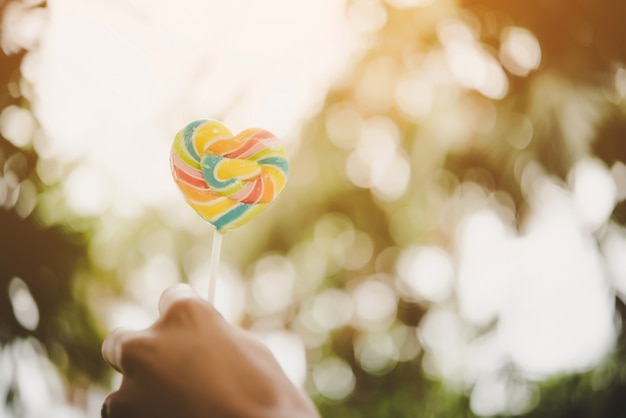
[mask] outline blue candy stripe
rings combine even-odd
[[[200,157],[195,149],[194,142],[194,135],[197,128],[204,124],[208,122],[207,120],[197,120],[192,122],[185,126],[183,133],[184,144],[186,149],[196,162],[200,162]]]
[[[287,175],[289,171],[289,165],[288,160],[282,157],[267,157],[257,161],[261,166],[266,165],[271,165],[276,167],[280,169]]]
[[[222,182],[218,180],[215,175],[215,171],[218,165],[224,158],[220,156],[209,154],[207,154],[202,157],[201,162],[201,167],[204,178],[207,183],[210,187],[218,190],[227,188],[235,183],[236,179],[232,178]]]
[[[240,203],[222,215],[212,222],[217,229],[219,231],[238,219],[242,216],[250,209],[255,205],[253,204],[248,204]]]

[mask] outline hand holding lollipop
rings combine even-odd
[[[103,357],[124,376],[119,390],[108,396],[103,405],[101,414],[103,418],[215,417],[284,418],[320,418],[312,402],[292,384],[268,349],[250,334],[227,323],[210,303],[201,299],[189,286],[180,284],[165,290],[159,303],[160,316],[152,326],[140,331],[118,329],[109,335],[103,344]],[[284,188],[288,172],[288,163],[285,150],[274,135],[262,129],[248,129],[235,136],[221,123],[209,119],[191,122],[176,135],[171,153],[172,173],[186,200],[203,218],[215,226],[214,243],[212,251],[209,302],[212,302],[222,234],[228,230],[242,225],[264,210]]]
[[[211,304],[204,300],[188,285],[179,284],[165,290],[159,302],[160,317],[150,327],[138,331],[117,329],[106,338],[102,348],[105,360],[123,375],[121,387],[106,398],[100,415],[104,418],[230,418],[234,417],[257,418],[320,418],[311,400],[293,385],[269,350],[252,334],[228,323]]]
[[[171,150],[170,163],[173,177],[189,205],[203,218],[216,227],[213,244],[209,288],[209,301],[213,300],[215,281],[221,245],[221,237],[227,230],[243,225],[263,211],[279,194],[285,186],[289,170],[289,165],[285,148],[273,134],[263,129],[247,129],[236,135],[217,120],[198,120],[190,123],[177,133]]]

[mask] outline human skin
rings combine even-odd
[[[107,397],[102,407],[102,416],[106,418],[307,418],[319,418],[319,414],[308,397],[292,384],[270,351],[250,333],[230,324],[206,301],[200,298],[193,289],[185,285],[177,285],[165,290],[159,301],[160,317],[147,329],[136,331],[121,329],[113,331],[104,341],[102,351],[104,359],[123,376],[120,388]]]

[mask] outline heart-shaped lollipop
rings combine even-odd
[[[227,127],[215,120],[198,120],[190,123],[177,133],[171,150],[170,163],[173,177],[189,205],[204,219],[211,223],[221,233],[244,224],[264,210],[279,194],[286,184],[289,168],[286,150],[273,134],[263,129],[247,129],[234,136]]]

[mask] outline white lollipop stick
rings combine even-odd
[[[216,285],[217,283],[217,276],[219,269],[220,258],[222,238],[222,234],[215,229],[213,240],[212,250],[211,254],[210,263],[209,280],[208,293],[207,298],[210,303],[214,305]]]

